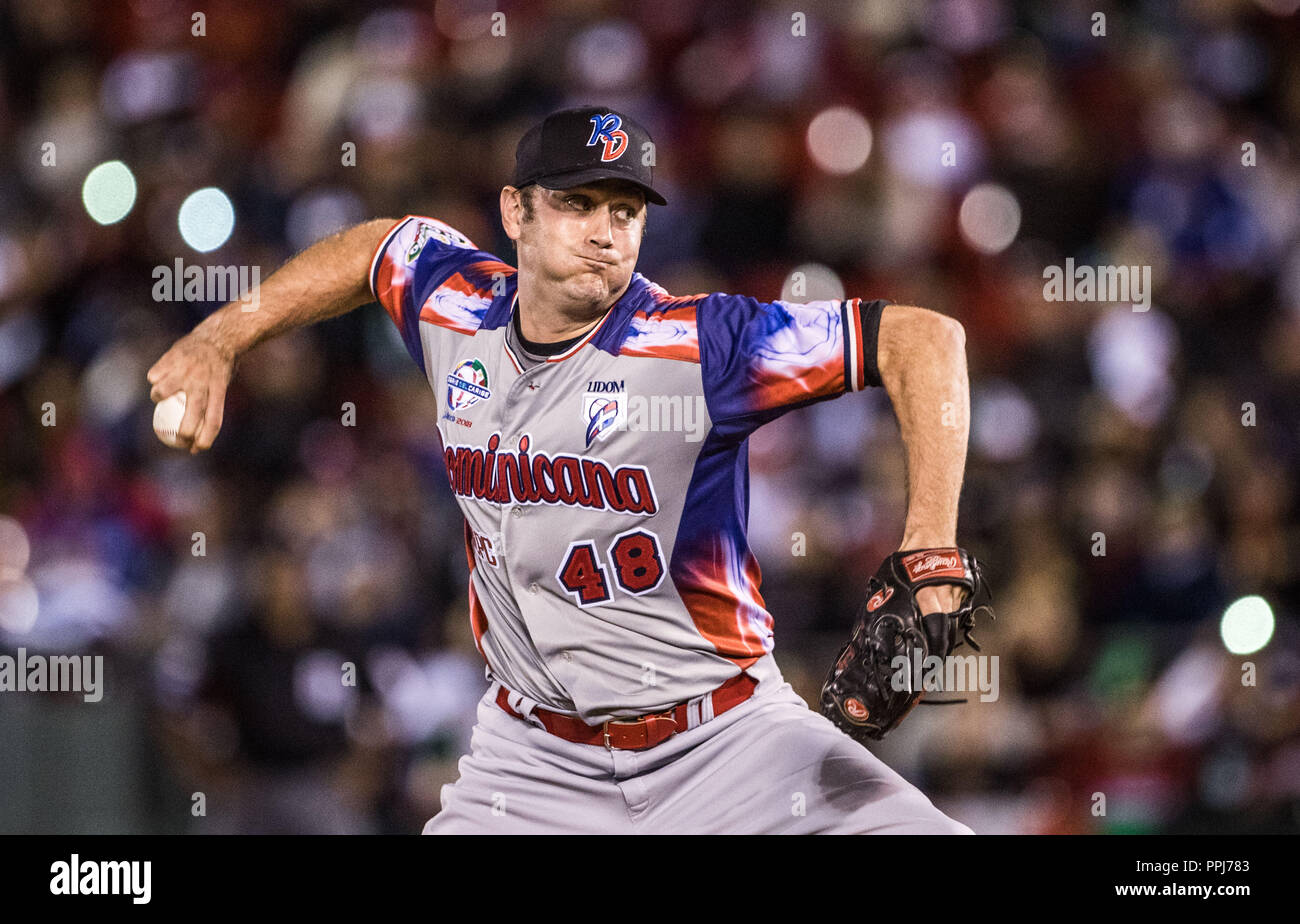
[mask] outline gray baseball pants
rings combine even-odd
[[[441,812],[424,825],[424,834],[557,834],[561,833],[644,834],[973,834],[970,828],[942,814],[920,791],[816,712],[784,681],[759,683],[750,699],[706,723],[643,751],[617,750],[562,740],[537,725],[508,715],[494,702],[495,686],[480,700],[469,754],[460,759],[458,781],[441,789]]]

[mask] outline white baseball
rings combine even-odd
[[[153,427],[158,437],[165,445],[175,448],[181,448],[176,439],[186,406],[186,392],[178,391],[156,405],[153,420]]]

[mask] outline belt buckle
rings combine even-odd
[[[634,725],[644,720],[641,717],[636,719],[621,719],[607,720],[602,723],[602,728],[604,744],[607,749],[611,751],[614,749],[611,742],[609,728],[610,724],[623,725]]]
[[[674,709],[670,709],[663,712],[639,717],[635,719],[613,719],[604,721],[601,725],[605,747],[610,751],[614,750],[610,737],[609,729],[610,725],[642,725],[646,730],[646,744],[642,747],[649,747],[649,731],[651,720],[660,719],[666,719],[674,724],[674,731],[677,723]],[[635,750],[640,748],[625,748],[631,750]]]

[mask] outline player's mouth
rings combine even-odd
[[[579,259],[596,267],[610,267],[616,265],[611,261],[606,261],[579,255]]]

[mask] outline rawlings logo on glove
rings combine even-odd
[[[925,576],[935,577],[939,575],[956,578],[964,577],[964,567],[958,550],[949,551],[934,552],[929,550],[906,555],[901,560],[908,578],[914,582]]]
[[[880,739],[900,723],[925,694],[911,689],[896,689],[892,682],[896,657],[902,656],[911,661],[919,651],[921,661],[930,656],[945,658],[964,642],[977,651],[981,650],[971,635],[977,611],[984,610],[993,618],[989,593],[980,564],[962,548],[903,550],[888,557],[871,580],[867,589],[868,597],[857,617],[851,639],[840,652],[821,690],[821,712],[855,740]],[[914,595],[921,587],[953,583],[966,591],[956,612],[922,614]]]

